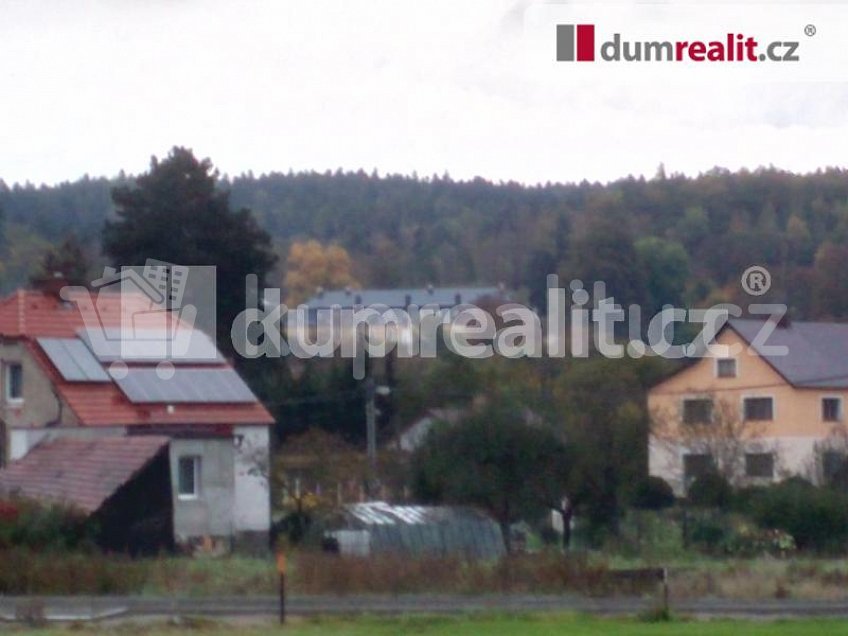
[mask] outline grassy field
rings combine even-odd
[[[130,625],[106,627],[75,627],[37,631],[26,631],[26,635],[61,636],[93,636],[145,634],[151,636],[226,636],[408,636],[582,636],[604,634],[615,636],[737,636],[741,634],[748,636],[798,636],[826,634],[830,636],[848,635],[848,622],[812,620],[807,621],[753,622],[728,621],[647,623],[636,620],[600,619],[574,616],[522,615],[518,616],[491,616],[464,618],[427,618],[335,620],[313,620],[294,622],[282,628],[275,626],[238,626],[213,623],[202,623],[183,626],[153,625]]]

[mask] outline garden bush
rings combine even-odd
[[[89,549],[94,546],[95,529],[81,513],[69,507],[60,505],[47,505],[31,500],[19,498],[0,500],[0,549],[19,547],[35,550],[70,550]]]
[[[788,480],[782,483],[765,489],[752,500],[752,514],[757,523],[763,528],[776,528],[791,534],[799,549],[810,550],[821,552],[843,552],[848,544],[848,495],[829,489],[817,488],[802,480]]]
[[[693,482],[689,488],[688,495],[689,502],[694,506],[699,507],[725,509],[729,508],[733,498],[733,491],[731,486],[727,480],[716,472],[705,474],[699,477]]]
[[[633,495],[632,506],[638,509],[647,510],[661,510],[673,506],[675,502],[675,496],[672,488],[666,481],[661,478],[653,476],[649,476],[637,486]]]

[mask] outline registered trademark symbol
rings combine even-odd
[[[809,24],[804,27],[804,33],[809,37],[811,37],[815,35],[817,31],[816,27],[812,24]]]
[[[765,267],[755,265],[746,269],[743,273],[741,279],[741,285],[745,292],[753,296],[760,296],[768,292],[771,286],[771,276],[769,272]]]

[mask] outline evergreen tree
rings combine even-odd
[[[116,266],[129,265],[142,265],[151,258],[182,265],[217,266],[218,345],[226,351],[232,350],[229,335],[234,317],[245,307],[245,277],[249,274],[257,274],[260,288],[264,286],[265,278],[275,262],[269,235],[261,229],[248,209],[231,210],[228,192],[217,187],[217,173],[208,159],[198,160],[187,148],[175,147],[164,161],[152,158],[149,172],[137,178],[135,184],[115,187],[111,193],[119,220],[106,222],[103,233],[103,249]]]

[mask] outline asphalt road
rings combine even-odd
[[[658,606],[658,599],[647,597],[588,598],[564,595],[545,596],[510,594],[471,596],[409,595],[387,596],[292,596],[287,599],[287,613],[292,616],[341,615],[457,614],[483,612],[578,612],[602,615],[632,615]],[[0,597],[0,619],[12,621],[31,611],[43,612],[46,618],[53,621],[104,620],[120,618],[198,616],[217,618],[272,618],[278,615],[278,598],[270,596],[186,598],[134,597]],[[706,618],[725,617],[761,618],[814,617],[848,618],[848,601],[763,600],[755,601],[721,599],[673,600],[670,607],[674,613]]]

